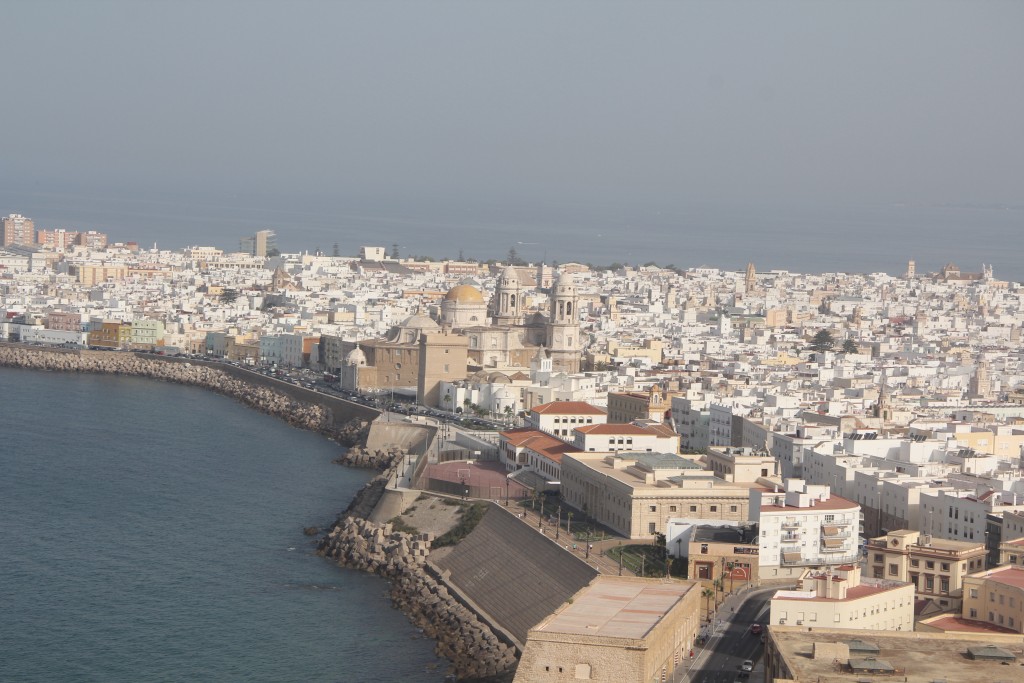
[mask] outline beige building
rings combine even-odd
[[[970,575],[964,579],[963,602],[961,614],[963,618],[988,624],[1011,630],[1017,633],[1024,633],[1024,567],[1017,565],[1007,565]]]
[[[651,420],[657,423],[665,422],[665,413],[671,409],[670,396],[663,392],[660,387],[652,386],[649,392],[608,392],[608,423],[628,423],[638,420]]]
[[[1007,683],[1020,680],[1021,651],[1024,646],[1024,638],[1013,634],[977,633],[959,633],[955,634],[878,630],[848,630],[822,625],[811,629],[787,625],[769,627],[764,650],[765,680],[781,683],[860,683],[864,681],[907,681],[917,683],[985,681]]]
[[[675,517],[745,521],[747,517],[750,488],[721,481],[692,461],[675,454],[621,451],[614,453],[586,453],[564,454],[561,464],[561,486],[563,500],[596,520],[628,538],[650,538],[666,531],[668,520]]]
[[[518,683],[535,683],[585,680],[612,683],[653,683],[666,680],[678,668],[686,666],[699,628],[700,590],[696,583],[685,581],[665,581],[612,576],[598,576],[557,611],[530,630],[514,680]]]
[[[873,578],[909,582],[914,585],[918,599],[932,599],[943,609],[960,610],[962,599],[964,577],[985,567],[985,543],[944,540],[924,535],[917,531],[897,530],[880,537],[870,539],[867,548],[867,570]]]
[[[20,245],[21,246],[33,246],[35,243],[35,232],[33,220],[25,217],[19,214],[12,214],[2,219],[2,246]]]
[[[763,450],[750,448],[723,448],[719,447],[709,449],[707,457],[707,465],[717,477],[730,482],[754,482],[761,478],[777,478],[779,474],[779,463],[777,459]]]
[[[417,396],[418,404],[429,406],[439,406],[441,402],[440,388],[441,382],[464,378],[466,373],[467,363],[467,341],[466,337],[445,332],[439,333],[426,332],[420,336],[419,345]]]
[[[862,579],[859,565],[849,564],[832,568],[827,571],[813,570],[801,577],[797,590],[779,590],[771,600],[770,625],[790,625],[812,629],[821,626],[827,628],[862,629],[897,631],[912,631],[914,624],[914,585],[904,582],[870,579]]]
[[[1007,565],[1018,566],[1024,568],[1024,538],[1017,538],[1013,540],[1001,543],[1000,548],[1000,565]]]

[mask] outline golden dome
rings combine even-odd
[[[457,285],[448,291],[443,300],[448,301],[457,302],[463,304],[483,304],[484,300],[481,292],[471,285]]]

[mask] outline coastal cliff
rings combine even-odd
[[[72,352],[14,345],[0,345],[0,366],[47,371],[129,375],[199,387],[231,397],[252,408],[284,420],[294,426],[323,434],[346,446],[364,442],[369,423],[355,418],[337,426],[330,410],[321,405],[303,402],[267,387],[257,385],[231,376],[215,366],[201,363],[171,362],[159,358],[121,352]]]

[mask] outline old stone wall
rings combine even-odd
[[[121,352],[72,351],[12,344],[0,344],[0,366],[50,371],[96,373],[128,375],[200,387],[231,397],[257,410],[278,417],[295,426],[324,434],[346,445],[363,442],[370,424],[353,413],[339,414],[322,401],[306,400],[323,395],[306,391],[313,397],[297,397],[293,392],[251,381],[249,377],[241,378],[225,369],[236,369],[219,364],[181,361],[171,362],[159,356]],[[251,372],[255,379],[263,376]]]

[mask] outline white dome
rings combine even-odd
[[[346,364],[352,366],[364,366],[368,363],[365,354],[358,345],[346,356]]]

